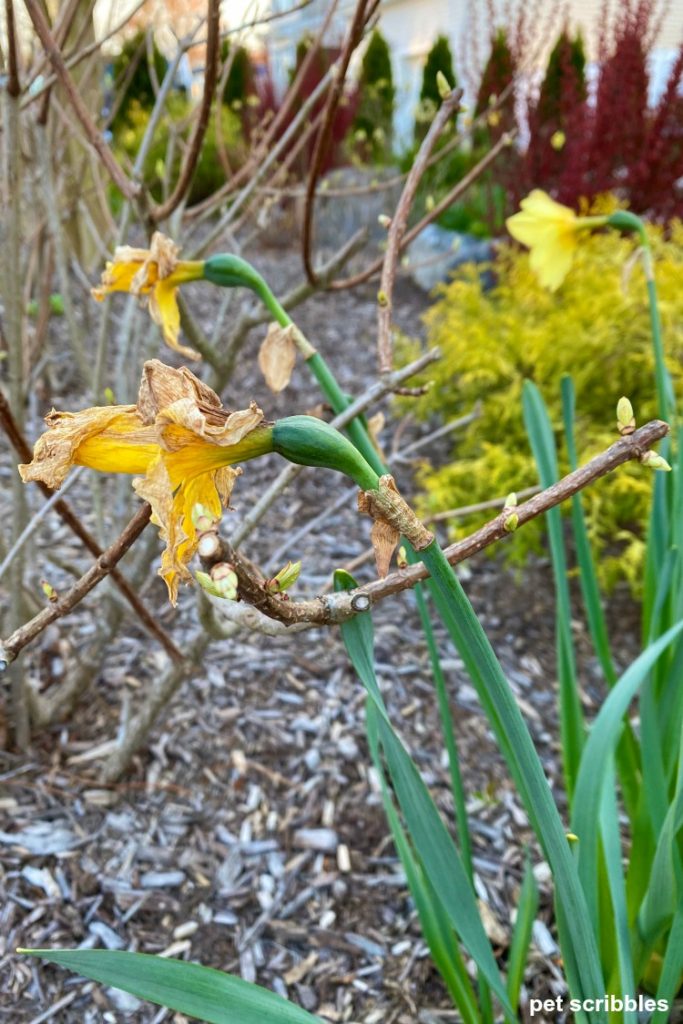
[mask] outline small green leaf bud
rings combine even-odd
[[[399,568],[405,568],[408,564],[407,554],[405,546],[401,545],[398,549],[396,555],[396,563]]]
[[[301,561],[293,562],[289,561],[273,578],[267,581],[266,588],[269,592],[276,593],[284,592],[294,584],[298,578],[300,573],[302,564]]]
[[[378,217],[378,222],[383,228],[388,229],[392,222],[392,218],[385,214],[380,214]]]
[[[218,521],[207,507],[198,502],[193,505],[191,516],[192,522],[196,530],[200,533],[207,532],[215,528]]]
[[[40,579],[40,585],[43,592],[50,602],[56,602],[58,599],[58,595],[56,591],[52,585],[45,579]]]
[[[517,496],[515,492],[510,492],[506,498],[504,504],[504,510],[512,509],[516,508],[518,503]]]
[[[449,96],[452,90],[451,86],[442,70],[438,70],[436,74],[436,84],[439,95],[442,100],[446,100]]]
[[[386,292],[380,290],[377,294],[377,302],[380,307],[386,307],[389,301]]]
[[[624,437],[633,433],[636,427],[636,422],[631,402],[627,397],[623,396],[619,400],[617,406],[617,425],[619,433]]]
[[[205,591],[213,596],[228,600],[236,600],[238,595],[238,580],[233,568],[229,563],[219,563],[212,567],[210,574],[199,571],[195,572],[195,577],[200,585]]]
[[[640,458],[641,463],[651,469],[665,471],[671,471],[671,467],[665,459],[653,450],[647,450]]]
[[[507,533],[511,533],[515,531],[519,524],[519,517],[517,513],[513,513],[504,520],[504,529]]]

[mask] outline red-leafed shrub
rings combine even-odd
[[[654,110],[648,103],[649,78],[648,61],[659,27],[664,6],[657,0],[622,0],[611,19],[606,1],[600,15],[602,30],[598,55],[598,73],[593,97],[588,97],[577,63],[576,44],[564,31],[553,51],[545,81],[528,114],[529,142],[524,161],[524,172],[517,181],[517,198],[531,187],[542,187],[569,205],[576,206],[581,201],[611,191],[635,210],[661,222],[683,214],[683,190],[678,182],[683,175],[683,100],[679,92],[683,83],[683,45],[670,71],[667,86]],[[547,87],[549,76],[554,83],[551,103]]]

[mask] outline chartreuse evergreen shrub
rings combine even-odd
[[[562,433],[560,382],[565,373],[573,375],[577,413],[576,434],[579,458],[583,462],[614,441],[614,409],[621,394],[630,396],[641,423],[658,414],[652,381],[654,369],[645,286],[641,266],[632,266],[633,239],[610,232],[586,236],[576,253],[573,271],[555,294],[541,288],[530,268],[528,253],[509,247],[502,248],[495,265],[495,286],[487,291],[474,267],[443,287],[426,317],[428,345],[439,345],[444,357],[428,371],[435,384],[422,400],[411,400],[410,408],[419,418],[448,420],[462,415],[479,403],[481,416],[454,436],[452,455],[424,464],[419,473],[423,511],[433,512],[483,501],[534,485],[538,480],[523,421],[522,394],[524,380],[532,380],[545,396],[555,434]],[[583,494],[589,532],[599,554],[599,574],[607,586],[624,577],[637,590],[642,566],[645,527],[651,494],[651,482],[635,464],[601,480]],[[683,224],[673,224],[666,239],[661,231],[650,228],[660,294],[667,362],[675,383],[680,379],[683,350]],[[538,547],[543,527],[539,520],[513,536],[505,547],[514,562],[521,563],[531,548]],[[468,532],[490,513],[461,520]],[[566,460],[560,464],[560,473],[570,471]]]

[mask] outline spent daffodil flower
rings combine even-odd
[[[235,479],[241,472],[234,464],[273,450],[272,426],[264,421],[262,411],[252,402],[250,408],[232,413],[224,409],[217,395],[185,368],[175,370],[156,360],[145,363],[137,405],[96,407],[75,413],[51,411],[46,420],[49,429],[36,442],[32,463],[18,467],[24,481],[40,480],[52,488],[60,487],[72,465],[83,465],[99,471],[136,474],[133,485],[137,493],[152,506],[152,518],[166,544],[159,573],[167,584],[171,603],[176,604],[179,582],[192,580],[187,565],[197,549],[198,529],[193,512],[198,504],[216,521],[228,504]]]
[[[92,289],[91,293],[96,300],[101,301],[111,292],[119,291],[147,297],[150,314],[155,322],[161,327],[164,339],[170,347],[187,357],[195,360],[200,358],[199,353],[179,343],[180,319],[177,297],[178,286],[186,282],[203,278],[204,261],[183,261],[178,259],[179,247],[160,232],[156,232],[152,238],[149,250],[125,246],[116,248],[112,262],[108,262],[102,275],[100,285]]]
[[[557,202],[541,190],[534,190],[520,203],[521,211],[507,219],[506,224],[512,237],[530,249],[530,264],[542,285],[554,291],[560,286],[570,269],[578,242],[578,235],[581,230],[604,226],[609,221],[606,216],[579,217],[573,210]]]

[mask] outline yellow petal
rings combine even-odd
[[[61,486],[71,466],[77,464],[115,472],[144,472],[150,460],[159,453],[155,432],[144,426],[134,406],[107,406],[87,409],[77,413],[51,411],[46,420],[49,429],[36,441],[32,463],[18,467],[24,481],[35,480],[43,482],[52,489]]]
[[[576,214],[572,209],[554,200],[546,193],[539,189],[535,189],[519,204],[522,210],[540,219],[560,221],[570,224],[576,221]]]
[[[224,448],[237,445],[264,423],[262,410],[253,401],[248,409],[231,412],[206,408],[189,398],[182,398],[161,409],[155,420],[163,444],[171,451],[188,444],[188,432],[198,438]],[[262,453],[268,449],[258,448]]]
[[[554,292],[561,285],[571,268],[575,247],[572,236],[572,241],[568,242],[567,238],[560,236],[532,248],[530,254],[530,265],[536,274],[542,286]]]
[[[229,499],[231,487],[239,471],[205,472],[190,479],[183,480],[175,492],[171,475],[168,469],[168,457],[164,455],[151,464],[145,477],[134,482],[135,491],[152,506],[152,520],[160,529],[160,536],[165,542],[159,573],[166,583],[171,603],[176,605],[179,583],[191,582],[192,578],[187,566],[196,551],[198,538],[193,518],[193,510],[199,503],[210,518],[217,521],[221,515],[223,506]]]
[[[190,359],[197,360],[201,358],[200,354],[191,348],[181,345],[178,339],[180,330],[180,316],[177,299],[177,286],[170,280],[159,280],[149,295],[149,310],[153,320],[161,327],[164,339],[169,347]]]

